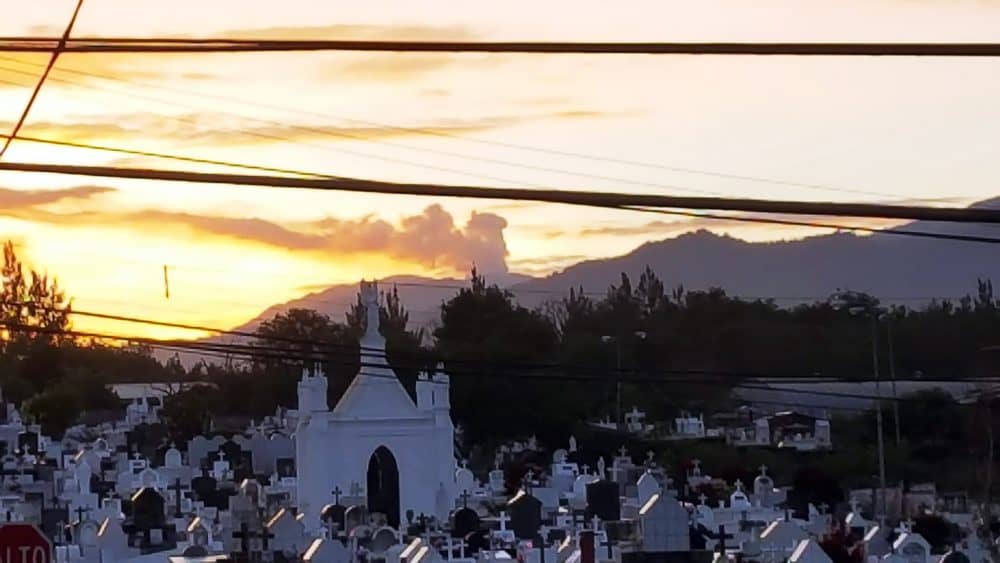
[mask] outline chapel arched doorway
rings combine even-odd
[[[370,458],[367,471],[367,503],[369,514],[380,513],[384,514],[389,525],[398,529],[400,518],[399,473],[397,462],[390,450],[384,446],[380,446],[374,452]]]

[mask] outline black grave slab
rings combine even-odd
[[[452,537],[457,538],[463,538],[480,528],[480,517],[474,509],[465,507],[455,511],[452,515]]]
[[[541,525],[542,501],[522,490],[507,503],[507,510],[510,515],[511,528],[518,539],[531,540],[537,538]]]
[[[586,488],[587,514],[589,519],[595,515],[603,521],[607,522],[620,520],[620,510],[619,487],[617,483],[603,480],[588,484]]]

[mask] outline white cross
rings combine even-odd
[[[708,497],[703,493],[701,494],[700,494],[698,498],[700,503],[700,505],[705,505],[706,501]]]
[[[628,453],[627,449],[623,444],[619,450],[620,457],[626,457]]]
[[[767,466],[762,464],[759,468],[760,471],[762,476],[766,476],[767,474]]]
[[[501,511],[499,517],[498,515],[498,519],[500,526],[500,531],[506,531],[506,523],[511,520],[504,511]]]
[[[623,471],[616,462],[612,467],[608,470],[612,477],[612,480],[617,482],[619,474]]]
[[[467,469],[468,462],[466,461],[468,460],[463,459],[461,462],[461,466],[463,469]]]
[[[591,521],[593,529],[595,533],[599,531],[600,529],[600,520],[598,516],[594,515]]]

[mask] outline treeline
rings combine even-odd
[[[409,389],[417,373],[443,360],[452,376],[452,410],[467,443],[484,444],[534,433],[551,443],[561,443],[581,420],[617,414],[616,370],[626,375],[622,390],[624,409],[636,405],[658,418],[670,417],[682,409],[710,412],[730,405],[731,387],[749,376],[869,378],[872,372],[872,332],[870,319],[853,313],[835,299],[785,308],[769,300],[747,301],[732,297],[721,290],[689,291],[679,287],[670,290],[649,268],[634,283],[626,274],[599,299],[575,290],[537,310],[525,308],[510,294],[474,272],[468,286],[442,304],[439,322],[431,334],[407,329],[408,315],[395,290],[385,291],[381,314],[390,360]],[[229,370],[217,370],[210,379],[220,388],[218,412],[264,416],[280,405],[293,406],[304,354],[321,354],[333,405],[359,368],[357,340],[363,330],[364,315],[358,302],[341,323],[315,311],[294,308],[262,324],[255,343],[270,354]],[[982,373],[979,350],[1000,341],[1000,308],[989,281],[979,281],[976,293],[956,303],[938,300],[920,309],[889,306],[878,330],[882,374],[888,374],[890,322],[895,373],[902,378],[964,378]],[[293,359],[284,358],[275,351],[286,351]],[[253,377],[253,386],[246,387],[246,377]]]

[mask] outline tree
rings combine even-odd
[[[328,390],[328,400],[336,401],[345,390],[359,369],[358,333],[349,326],[334,322],[327,316],[314,310],[295,308],[278,314],[262,323],[256,331],[256,337],[253,344],[259,348],[259,355],[254,358],[251,373],[255,380],[255,391],[249,402],[250,410],[255,416],[273,413],[276,405],[295,405],[297,383],[304,368],[312,369],[318,360],[329,381]]]
[[[440,326],[434,332],[437,351],[445,360],[448,371],[452,374],[452,413],[463,424],[467,443],[491,443],[536,432],[544,440],[564,440],[572,423],[584,415],[566,399],[573,394],[573,386],[540,380],[529,384],[521,378],[513,379],[507,375],[529,376],[533,374],[532,363],[550,361],[557,341],[556,329],[552,322],[538,311],[529,310],[515,303],[511,294],[494,285],[487,285],[485,278],[473,270],[470,285],[442,305]]]
[[[8,240],[3,246],[3,265],[0,269],[0,319],[5,325],[0,343],[4,348],[22,352],[35,343],[51,344],[64,340],[63,336],[57,333],[69,328],[70,305],[56,279],[49,279],[48,275],[32,269],[29,275],[25,275],[24,266],[18,257],[12,242]],[[40,328],[43,332],[30,331],[30,328]]]
[[[168,428],[171,440],[177,443],[184,443],[199,434],[206,433],[209,429],[212,413],[217,411],[218,401],[216,388],[208,385],[195,385],[170,396],[166,396],[161,414]]]

